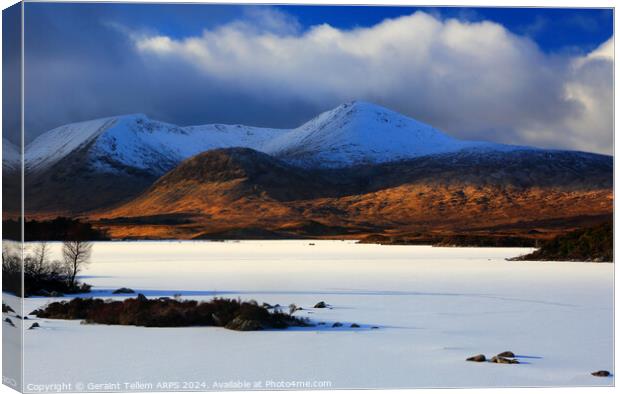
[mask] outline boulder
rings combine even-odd
[[[334,322],[336,323],[333,323],[332,327],[334,328],[338,327],[342,327],[343,325],[343,324],[339,322]]]
[[[485,355],[481,354],[480,354],[473,356],[466,359],[466,361],[478,362],[482,362],[486,361],[486,359]]]
[[[2,303],[2,312],[5,313],[15,312],[10,306],[4,303]]]
[[[32,324],[29,329],[30,330],[37,328],[41,327],[40,326],[39,323],[36,322]]]
[[[379,329],[379,327],[377,326],[372,326],[371,329]]]
[[[510,359],[508,358],[495,356],[489,361],[493,363],[506,364],[519,364],[519,361],[515,359]]]
[[[503,357],[514,358],[515,356],[515,354],[511,351],[505,351],[498,354],[497,353],[497,357]]]
[[[145,302],[148,301],[147,297],[145,296],[141,293],[138,294],[136,299],[141,302]]]
[[[592,372],[591,375],[599,377],[607,377],[611,375],[612,374],[608,371],[604,370],[598,370],[600,371]]]
[[[349,326],[352,328],[360,328],[360,325],[359,325],[355,323],[354,323]]]
[[[134,294],[135,292],[135,291],[129,288],[123,287],[113,291],[113,294]]]
[[[14,327],[15,326],[11,319],[7,317],[7,318],[4,319],[5,322]]]
[[[314,308],[326,308],[327,306],[327,304],[323,301],[321,301],[317,303],[314,306]]]

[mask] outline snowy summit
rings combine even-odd
[[[335,168],[370,163],[381,163],[437,154],[450,153],[465,150],[503,151],[523,148],[485,142],[459,140],[416,120],[377,105],[361,101],[353,101],[321,114],[295,129],[274,129],[235,125],[214,124],[182,127],[153,120],[141,114],[106,118],[61,126],[41,135],[26,147],[26,166],[28,170],[35,171],[45,170],[73,153],[86,152],[91,169],[106,173],[114,173],[120,169],[127,167],[160,175],[173,168],[182,160],[211,149],[235,147],[251,148],[271,155],[298,166]]]

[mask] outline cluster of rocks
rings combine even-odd
[[[323,301],[319,301],[319,302],[315,304],[313,308],[318,309],[322,309],[327,308],[332,309],[332,306]],[[344,327],[344,324],[340,322],[334,322],[331,327],[334,328]],[[359,324],[355,323],[351,323],[349,327],[352,328],[358,328],[362,327]],[[319,322],[318,325],[324,325],[327,323],[323,322]],[[373,325],[372,329],[378,329],[378,327]]]
[[[28,316],[21,317],[23,316],[20,315],[15,313],[15,311],[11,307],[4,303],[2,305],[2,312],[7,314],[12,313],[14,314],[13,318],[21,320],[29,320]],[[13,321],[10,317],[6,317],[3,321],[12,327],[15,327],[15,323]],[[31,330],[37,328],[41,327],[40,326],[38,322],[35,322],[27,329]]]
[[[487,359],[485,355],[480,354],[467,358],[466,361],[479,362],[485,362],[487,361],[492,363],[505,364],[518,364],[520,363],[516,358],[515,354],[511,351],[504,351],[494,356],[490,359]]]
[[[467,358],[466,361],[477,362],[487,362],[502,364],[519,364],[519,361],[513,352],[509,351],[504,352],[500,353],[488,360],[484,354],[480,354]],[[604,370],[600,370],[591,373],[591,375],[599,377],[607,377],[611,376],[611,372]]]

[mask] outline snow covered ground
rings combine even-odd
[[[82,276],[82,280],[95,286],[93,296],[112,297],[111,291],[124,285],[152,297],[179,294],[186,298],[236,297],[283,305],[294,303],[305,309],[297,313],[325,326],[258,332],[238,332],[212,327],[178,328],[152,328],[88,325],[73,321],[37,319],[42,328],[25,331],[25,389],[32,392],[49,383],[80,385],[86,390],[127,390],[125,383],[141,382],[136,388],[148,390],[169,389],[157,383],[174,382],[174,389],[238,388],[238,382],[261,383],[260,388],[300,381],[336,388],[366,388],[613,385],[613,378],[595,378],[589,373],[603,368],[613,372],[613,264],[575,263],[508,262],[503,259],[529,252],[525,248],[437,248],[418,246],[381,246],[339,241],[296,241],[248,241],[244,242],[124,242],[96,243],[92,263]],[[506,350],[514,351],[522,362],[519,366],[465,362],[466,357],[480,353],[490,356]],[[51,300],[31,297],[24,302],[26,314]],[[326,301],[334,309],[312,309],[317,301]],[[330,328],[333,322],[343,322],[344,328]],[[348,327],[357,322],[362,328]]]

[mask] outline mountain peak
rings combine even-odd
[[[340,105],[339,107],[346,108],[350,108],[354,109],[358,111],[385,111],[394,112],[385,107],[368,101],[360,100],[351,100]]]
[[[266,146],[265,151],[294,164],[313,167],[344,167],[353,165],[378,163],[408,159],[428,155],[446,153],[477,147],[491,149],[496,145],[483,142],[464,141],[454,138],[431,126],[373,103],[355,100],[343,104],[312,119],[296,129],[273,140]]]

